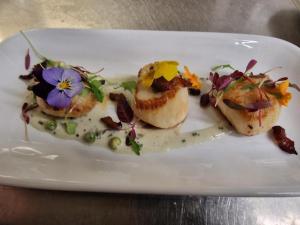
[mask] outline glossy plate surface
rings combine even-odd
[[[299,157],[281,152],[267,134],[250,137],[242,137],[234,133],[222,137],[212,142],[208,142],[183,149],[176,149],[166,152],[145,154],[141,156],[118,154],[93,146],[87,146],[75,141],[58,139],[46,133],[42,133],[29,126],[31,143],[24,142],[24,125],[20,118],[20,109],[24,100],[25,86],[18,78],[18,74],[25,74],[24,58],[28,45],[19,33],[0,44],[0,65],[1,71],[0,94],[1,107],[0,148],[0,183],[19,186],[50,189],[143,193],[187,194],[253,196],[282,195],[300,195],[300,164]],[[281,70],[273,71],[274,78],[288,76],[291,81],[300,84],[300,52],[299,48],[285,41],[268,37],[238,34],[182,32],[107,30],[49,29],[28,31],[27,34],[38,49],[49,58],[61,60],[73,65],[82,65],[91,70],[104,67],[106,76],[119,76],[136,74],[141,66],[155,60],[173,59],[189,66],[191,70],[202,76],[207,76],[212,65],[229,63],[242,70],[250,59],[254,58],[259,62],[254,69],[256,73],[265,71],[276,66],[283,66]],[[278,123],[285,128],[289,137],[296,141],[296,149],[300,150],[300,128],[299,124],[300,108],[300,94],[293,91],[293,99],[289,107],[282,110]],[[212,119],[199,107],[191,107],[187,126],[191,129],[198,129],[213,123]],[[33,63],[39,62],[32,56]]]

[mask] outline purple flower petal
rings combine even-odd
[[[62,75],[64,71],[62,68],[56,68],[52,67],[54,68],[44,69],[42,75],[44,80],[50,84],[54,85],[55,86],[56,86],[58,82],[62,80]]]
[[[82,82],[78,82],[80,83],[71,83],[71,85],[70,89],[65,89],[64,91],[67,96],[71,98],[76,95],[80,93],[83,87],[83,86]]]
[[[256,64],[258,62],[254,59],[251,59],[248,64],[246,68],[245,73],[252,69]]]
[[[67,80],[71,82],[72,83],[77,83],[81,81],[81,77],[78,72],[74,71],[76,70],[69,69],[65,69],[63,72],[62,76],[62,80]]]
[[[59,91],[59,90],[55,88],[48,94],[47,99],[47,103],[51,106],[59,108],[65,108],[69,106],[71,102],[71,98],[66,95],[63,91]]]

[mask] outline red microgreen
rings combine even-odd
[[[219,78],[216,83],[216,90],[218,91],[223,90],[231,83],[233,79],[229,76],[224,75],[224,76],[219,77]]]
[[[234,72],[229,75],[229,76],[235,80],[236,80],[240,78],[245,74],[240,71],[236,70]]]
[[[289,83],[289,87],[291,87],[295,89],[299,92],[300,92],[300,88],[297,84],[293,83]]]
[[[295,149],[294,141],[293,141],[286,136],[285,129],[280,126],[275,126],[271,128],[273,129],[272,130],[273,136],[277,143],[280,149],[290,154],[298,154]]]
[[[109,116],[105,117],[104,117],[100,119],[101,122],[105,124],[107,128],[114,130],[118,130],[122,128],[122,124],[121,122],[117,122],[113,121],[113,119]]]
[[[232,73],[228,75],[225,75],[221,76],[217,73],[210,73],[209,79],[212,83],[213,85],[213,89],[215,89],[218,91],[220,91],[226,89],[231,83],[231,82],[236,80],[240,78],[244,75],[243,73],[237,70]]]
[[[246,68],[245,73],[252,69],[256,64],[258,62],[254,59],[250,60]]]
[[[22,106],[22,118],[27,125],[30,121],[30,118],[27,113],[28,111],[33,110],[33,109],[38,107],[39,106],[35,103],[29,105],[28,103],[24,103]]]
[[[25,65],[25,69],[28,70],[30,66],[30,57],[29,50],[28,48],[26,53],[25,60],[25,64],[24,62]]]
[[[126,145],[131,147],[132,150],[135,154],[140,155],[140,152],[143,145],[139,143],[135,140],[136,138],[136,132],[134,128],[134,126],[133,126],[128,134],[126,138]]]
[[[109,96],[110,100],[118,102],[117,103],[117,114],[120,121],[127,123],[131,126],[131,130],[129,132],[126,137],[126,145],[131,147],[132,150],[135,154],[140,155],[141,147],[142,149],[142,144],[136,142],[136,138],[135,123],[131,123],[132,119],[133,121],[134,114],[131,108],[124,95],[125,94],[119,93],[110,93]]]
[[[129,132],[126,138],[126,145],[129,146],[131,145],[131,141],[134,141],[136,137],[136,133],[134,127],[132,127],[132,128]]]

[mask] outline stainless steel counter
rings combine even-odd
[[[300,46],[300,13],[298,0],[271,0],[267,1],[255,0],[159,0],[76,0],[72,1],[46,0],[0,0],[0,41],[22,29],[45,27],[109,28],[172,30],[228,32],[260,34],[278,37]],[[239,224],[296,225],[300,224],[300,198],[247,198],[225,197],[175,196],[139,195],[69,192],[39,190],[0,186],[0,224],[135,224]]]

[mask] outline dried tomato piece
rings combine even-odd
[[[204,94],[203,94],[200,99],[200,103],[201,107],[207,107],[210,103],[210,97],[208,93]]]
[[[278,144],[278,145],[280,148],[281,149],[286,152],[290,154],[296,154],[297,156],[297,153],[295,149],[294,142],[295,141],[293,141],[287,137],[284,137]]]
[[[163,92],[167,91],[171,89],[171,82],[166,80],[164,77],[159,77],[161,78],[155,79],[154,80],[151,86],[153,91],[156,92]]]
[[[126,100],[126,96],[125,98],[124,94],[120,93],[111,93],[110,92],[109,97],[111,101],[116,101],[117,102],[121,100],[124,101],[122,100]]]
[[[105,117],[104,117],[99,120],[104,123],[107,127],[114,130],[118,130],[122,127],[122,123],[121,122],[117,122],[113,121],[113,119],[109,116]]]
[[[272,129],[274,138],[276,141],[280,149],[290,154],[298,154],[295,149],[294,141],[293,141],[286,136],[285,129],[280,126],[276,126],[272,127]]]
[[[278,141],[284,138],[285,137],[286,137],[285,129],[280,126],[273,126],[272,128],[274,137],[276,141],[277,140]]]
[[[200,89],[194,88],[189,88],[188,91],[189,91],[189,95],[194,96],[199,96],[201,93]]]
[[[120,121],[127,123],[130,123],[133,119],[134,115],[133,111],[130,106],[126,99],[127,98],[120,100],[117,103],[117,115]]]

